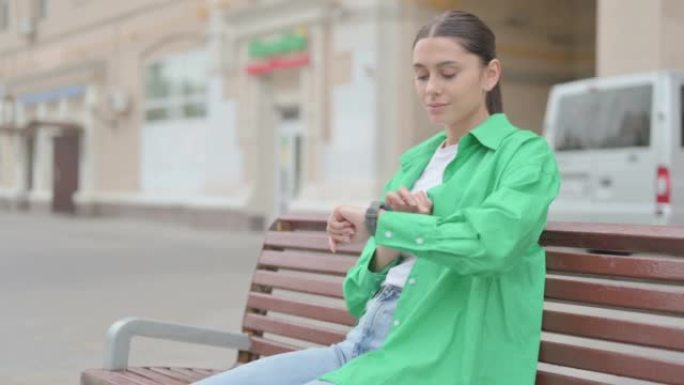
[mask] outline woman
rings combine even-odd
[[[331,347],[316,348],[269,357],[202,381],[201,385],[305,385],[326,384],[349,385],[444,385],[529,385],[534,384],[540,336],[545,274],[545,253],[537,241],[546,223],[547,209],[559,190],[559,177],[555,159],[545,140],[532,132],[516,129],[503,114],[500,90],[501,64],[495,53],[495,37],[489,28],[473,14],[451,10],[420,29],[414,43],[413,60],[416,90],[432,121],[444,127],[444,131],[402,154],[399,169],[385,188],[384,200],[366,208],[339,206],[332,213],[328,222],[331,250],[341,243],[366,242],[361,256],[344,281],[344,296],[350,312],[361,319],[344,341]]]

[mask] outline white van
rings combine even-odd
[[[554,86],[550,94],[544,122],[544,133],[556,153],[562,178],[560,195],[550,208],[549,220],[653,224],[684,224],[684,72],[660,72],[580,80]]]

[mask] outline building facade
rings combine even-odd
[[[340,203],[364,204],[379,195],[384,181],[396,170],[399,153],[440,129],[430,125],[412,90],[411,45],[420,26],[446,8],[462,8],[480,15],[497,33],[499,55],[504,65],[503,93],[505,110],[515,125],[541,132],[547,93],[554,83],[591,76],[684,65],[684,52],[661,47],[675,35],[684,17],[684,8],[673,0],[640,1],[596,0],[521,1],[473,0],[179,0],[0,0],[0,206],[12,209],[67,211],[85,215],[132,215],[243,227],[263,227],[275,214],[288,210],[325,211]],[[641,33],[633,28],[628,33],[649,50],[647,58],[630,59],[631,45],[620,33],[635,19],[644,19],[656,32]]]

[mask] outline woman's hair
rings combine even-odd
[[[480,57],[483,65],[487,65],[492,59],[496,58],[495,35],[487,25],[476,16],[467,12],[452,10],[443,13],[421,28],[417,35],[413,44],[414,48],[419,40],[430,37],[448,37],[456,39],[467,51]],[[503,105],[500,86],[500,82],[497,82],[496,86],[486,94],[486,106],[489,113],[491,114],[503,112]]]

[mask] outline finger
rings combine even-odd
[[[405,187],[401,187],[397,190],[397,194],[406,202],[405,197],[406,199],[407,195],[410,195],[410,191]]]
[[[426,196],[425,198],[427,203],[427,206],[430,211],[431,213],[432,211],[433,206],[434,208],[434,204],[433,204],[431,199]]]
[[[433,203],[432,201],[426,192],[422,192],[423,198],[426,202],[431,209],[433,207]]]
[[[392,192],[388,192],[387,196],[386,197],[386,201],[393,210],[397,211],[402,205],[403,207],[403,201],[396,193]]]
[[[345,235],[331,235],[329,238],[334,242],[336,246],[340,244],[350,243],[349,242],[348,240],[352,237]]]
[[[336,208],[331,211],[327,221],[326,231],[330,231],[330,229],[335,227],[341,222],[341,218],[339,216],[338,212],[338,208]]]
[[[356,233],[355,229],[351,228],[352,229],[336,230],[328,231],[328,236],[341,237],[352,236]]]
[[[338,206],[334,208],[330,215],[329,220],[330,221],[340,221],[344,219],[341,215],[340,211],[341,207],[342,206]]]
[[[426,192],[424,191],[419,191],[418,193],[414,194],[415,197],[423,202],[431,202]]]
[[[412,210],[410,206],[407,205],[405,201],[399,194],[399,192],[392,192],[388,193],[388,198],[390,198],[392,202],[393,203],[389,206],[395,211],[404,211],[402,212],[410,211]]]
[[[334,240],[339,241],[343,240],[345,236],[346,237],[350,235],[350,234],[343,232],[330,232],[326,235]]]
[[[433,203],[427,195],[427,194],[423,192],[421,199],[424,201],[424,209],[425,213],[429,213],[428,214],[432,212],[433,204]]]
[[[326,227],[326,232],[331,233],[340,231],[342,228],[337,224],[332,223],[328,223],[328,224]]]
[[[425,191],[423,191],[421,195],[422,195],[423,199],[428,206],[428,207],[432,207],[432,201]]]
[[[334,240],[330,237],[329,236],[328,241],[329,247],[332,253],[336,253],[336,244]]]
[[[353,238],[352,236],[346,235],[334,235],[330,237],[334,242],[336,246],[342,244],[346,244],[350,243]]]
[[[418,197],[418,212],[420,212],[422,214],[426,214],[430,212],[430,202],[426,201],[424,198],[420,197],[419,199]]]
[[[419,194],[424,200],[429,201],[430,201],[430,199],[426,192],[424,191],[420,191]]]
[[[417,204],[417,203],[415,199],[411,193],[406,189],[405,188],[401,188],[398,192],[403,201],[409,206],[414,208]]]
[[[337,227],[342,226],[345,222],[349,222],[344,218],[342,211],[342,207],[338,205],[331,213],[329,217],[327,222],[329,226],[333,226]]]
[[[337,221],[329,222],[328,226],[330,229],[339,230],[353,228],[353,224],[350,222],[345,220],[343,221]]]
[[[425,203],[420,193],[415,193],[417,194],[413,194],[413,197],[416,202],[416,206],[419,211],[421,211],[424,209]]]

